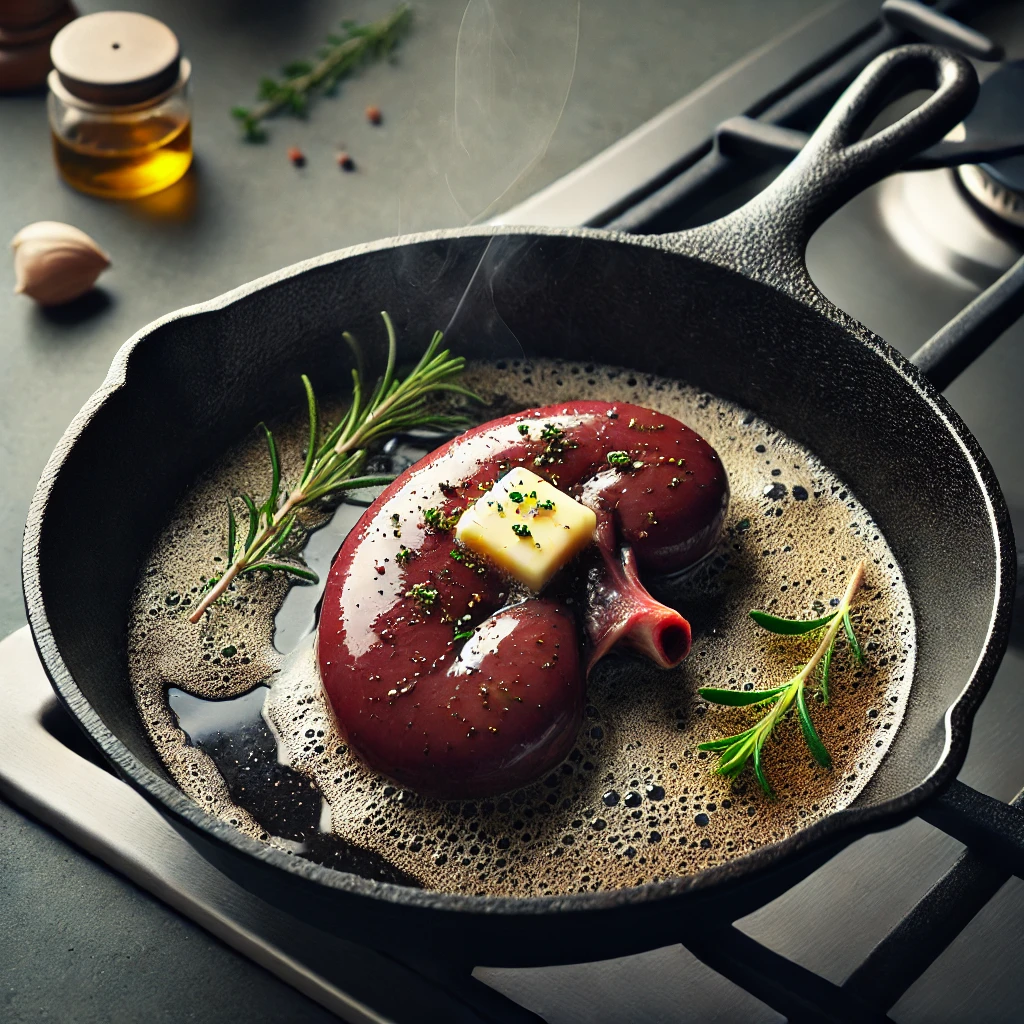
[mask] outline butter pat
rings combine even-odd
[[[593,541],[597,518],[593,511],[529,470],[513,469],[462,514],[455,529],[455,538],[468,549],[484,557],[535,592],[541,591],[555,573]]]

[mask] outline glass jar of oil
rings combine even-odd
[[[188,93],[190,65],[180,54],[177,38],[166,26],[149,16],[128,12],[102,12],[76,19],[57,34],[50,52],[54,68],[49,76],[48,108],[55,160],[63,179],[80,191],[107,198],[130,199],[152,194],[178,181],[187,172],[192,160],[191,114]]]

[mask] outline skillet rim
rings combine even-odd
[[[997,559],[993,607],[982,650],[962,689],[944,713],[944,746],[934,767],[915,787],[877,805],[837,810],[783,839],[696,874],[599,892],[527,897],[453,894],[373,880],[297,857],[250,838],[206,810],[175,786],[147,768],[105,724],[81,691],[63,659],[50,627],[40,583],[39,553],[42,529],[50,493],[80,434],[113,394],[126,385],[131,354],[160,328],[179,319],[225,308],[256,292],[315,269],[382,250],[438,241],[508,236],[581,238],[621,244],[710,263],[749,281],[752,276],[688,250],[683,236],[641,236],[588,228],[498,226],[441,230],[389,238],[337,250],[284,267],[208,300],[173,311],[141,328],[118,349],[103,381],[68,426],[46,464],[31,502],[24,534],[22,573],[26,612],[36,648],[57,697],[119,774],[159,810],[209,840],[307,881],[353,896],[381,900],[399,907],[492,917],[599,911],[715,893],[762,876],[780,864],[843,840],[843,846],[866,834],[900,824],[953,780],[965,760],[975,713],[990,686],[1006,650],[1015,595],[1016,551],[1008,509],[993,469],[976,439],[956,412],[913,363],[879,337],[819,295],[812,302],[764,279],[757,282],[780,291],[863,343],[925,401],[942,426],[954,437],[972,468],[984,496]]]

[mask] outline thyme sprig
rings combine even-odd
[[[369,60],[386,56],[391,52],[411,23],[412,15],[410,6],[402,4],[391,13],[378,21],[362,25],[352,21],[342,21],[342,33],[328,35],[325,45],[318,51],[316,60],[293,61],[282,69],[283,78],[279,80],[265,76],[259,83],[259,103],[252,108],[241,106],[232,107],[231,115],[240,123],[245,141],[260,142],[266,139],[263,121],[283,110],[301,118],[306,115],[310,98],[317,92],[331,93],[341,79]]]
[[[194,624],[227,590],[237,577],[259,571],[281,571],[308,582],[317,582],[316,574],[303,565],[281,559],[292,553],[300,524],[296,514],[301,508],[347,490],[390,483],[392,476],[361,475],[372,444],[404,430],[427,427],[449,430],[465,427],[465,418],[431,411],[427,398],[441,392],[456,393],[478,401],[478,396],[456,382],[466,362],[440,348],[442,333],[437,330],[416,366],[404,380],[396,379],[397,339],[389,314],[382,312],[388,338],[388,356],[385,371],[370,393],[366,387],[360,349],[349,333],[343,335],[356,357],[352,400],[344,419],[322,436],[318,405],[308,376],[301,375],[308,405],[309,435],[307,451],[301,477],[293,490],[283,491],[279,454],[272,432],[263,424],[272,474],[268,496],[260,505],[250,494],[241,495],[248,519],[245,537],[241,541],[234,506],[228,501],[228,567],[222,575],[213,579],[189,619]]]
[[[755,777],[769,798],[775,797],[763,769],[763,749],[769,738],[795,702],[803,737],[814,759],[823,767],[831,767],[831,757],[816,731],[807,706],[806,690],[816,682],[824,704],[828,703],[828,685],[832,659],[839,632],[842,627],[855,659],[862,663],[863,653],[855,636],[850,618],[851,604],[864,579],[865,563],[861,562],[854,571],[844,595],[835,611],[817,619],[807,620],[783,619],[758,610],[749,613],[761,627],[776,634],[789,636],[804,635],[824,629],[821,640],[811,657],[790,680],[780,686],[768,689],[747,691],[717,688],[702,688],[698,691],[705,700],[719,705],[768,707],[766,714],[752,727],[741,733],[701,744],[697,749],[716,752],[720,755],[715,772],[733,778],[739,775],[752,759]]]

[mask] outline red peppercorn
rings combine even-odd
[[[304,167],[306,163],[306,158],[302,151],[296,147],[293,146],[288,149],[287,154],[289,159],[295,167]]]
[[[346,171],[353,171],[355,168],[355,163],[351,156],[346,152],[339,152],[337,156],[337,163],[340,168]]]
[[[378,106],[372,105],[367,107],[365,112],[367,120],[374,125],[380,125],[382,121],[382,114]]]

